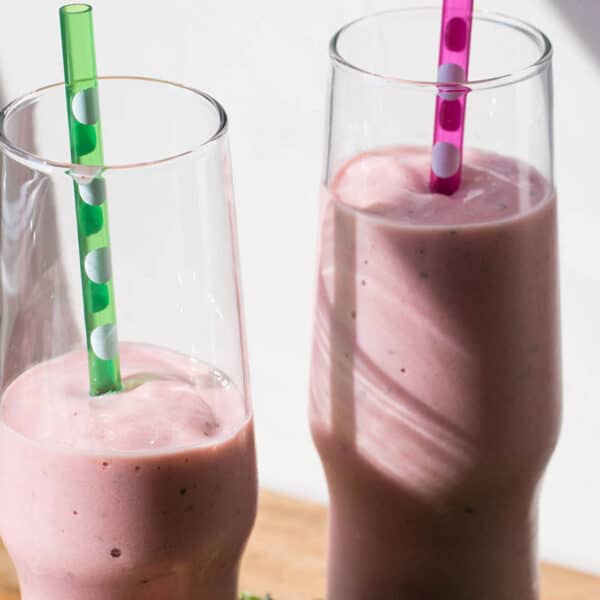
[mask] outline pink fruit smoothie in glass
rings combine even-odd
[[[17,567],[22,600],[235,600],[239,560],[255,518],[256,476],[252,421],[248,418],[241,392],[223,374],[186,356],[147,345],[124,344],[120,345],[124,392],[92,398],[88,396],[87,353],[78,351],[34,366],[14,380],[3,393],[0,429],[0,533]]]
[[[556,215],[555,192],[538,172],[522,162],[486,152],[466,151],[461,190],[451,197],[428,193],[430,151],[419,148],[400,147],[359,155],[342,167],[324,194],[313,349],[310,411],[312,431],[326,471],[331,501],[330,541],[327,600],[534,600],[538,597],[536,541],[537,498],[544,469],[557,441],[560,422],[560,369]]]

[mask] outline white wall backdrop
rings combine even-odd
[[[343,23],[366,12],[398,6],[406,0],[201,0],[98,0],[94,3],[99,70],[103,74],[139,74],[178,80],[206,90],[222,101],[230,116],[244,288],[261,479],[264,486],[323,501],[327,491],[307,429],[306,412],[318,187],[321,170],[325,87],[328,70],[327,46],[330,35]],[[600,40],[595,29],[600,21],[599,0],[475,0],[480,6],[514,14],[535,23],[547,32],[555,43],[557,176],[561,206],[565,408],[563,436],[547,478],[542,504],[542,554],[546,558],[600,573],[600,399],[600,371],[597,339],[600,335],[600,194],[598,173],[600,121]],[[57,14],[59,2],[52,0],[2,0],[0,7],[0,92],[4,100],[62,77]]]

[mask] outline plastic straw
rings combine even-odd
[[[450,195],[458,190],[461,180],[466,103],[467,89],[456,85],[447,87],[440,85],[436,103],[436,111],[430,182],[430,188],[432,192]],[[473,8],[473,0],[444,0],[440,41],[438,80],[440,84],[460,84],[468,80]]]
[[[118,351],[115,302],[113,285],[105,182],[99,169],[93,178],[74,177],[74,188],[85,323],[89,365],[90,395],[97,395],[121,389],[120,365]],[[84,4],[70,4],[59,8],[71,154],[71,159],[74,164],[103,166],[103,157],[92,14],[91,6]]]

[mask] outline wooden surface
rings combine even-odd
[[[326,530],[327,513],[323,506],[303,502],[269,492],[262,491],[257,523],[243,563],[241,590],[256,593],[272,592],[276,600],[310,600],[323,597],[325,572]],[[600,578],[578,573],[551,565],[543,565],[542,570],[542,600],[600,600]]]
[[[262,491],[258,520],[243,563],[241,581],[241,590],[257,593],[271,592],[277,600],[311,600],[323,597],[325,566],[326,510],[323,506],[303,502],[269,492]],[[600,578],[587,575],[550,565],[544,565],[542,569],[542,600],[600,600]],[[0,600],[15,600],[19,598],[14,572],[5,551],[0,547]]]

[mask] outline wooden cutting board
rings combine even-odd
[[[263,490],[261,494],[257,523],[243,563],[241,583],[241,590],[257,593],[271,592],[277,600],[310,600],[323,597],[325,574],[326,531],[327,513],[325,506],[304,502]],[[542,565],[542,600],[600,600],[600,578],[587,575],[552,565]]]
[[[323,597],[325,569],[326,529],[327,512],[324,506],[304,502],[264,490],[261,494],[258,520],[243,562],[240,589],[255,593],[271,592],[278,600],[310,600]],[[542,570],[542,600],[598,600],[600,596],[600,578],[587,575],[551,565],[543,565]],[[5,551],[0,546],[0,600],[18,600],[19,596],[13,568]]]

